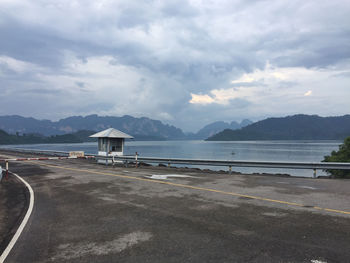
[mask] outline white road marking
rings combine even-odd
[[[192,177],[192,176],[176,174],[154,174],[150,176],[146,176],[147,178],[161,180],[166,180],[170,177],[171,179],[171,177],[176,178],[181,178]]]
[[[302,186],[297,186],[300,188],[309,189],[314,190],[318,189],[314,187],[301,185]]]
[[[33,209],[34,205],[34,193],[31,187],[26,181],[16,174],[15,173],[11,173],[14,175],[25,184],[25,185],[28,189],[30,194],[30,201],[28,209],[24,218],[22,222],[17,230],[15,234],[6,248],[0,257],[0,263],[3,263],[11,251],[13,247],[17,241],[27,223],[29,219]]]

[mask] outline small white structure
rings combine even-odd
[[[103,156],[110,156],[123,155],[124,145],[125,138],[126,139],[132,139],[133,137],[118,130],[113,128],[110,128],[92,135],[90,137],[98,138],[98,155]]]

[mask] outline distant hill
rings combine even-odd
[[[322,117],[315,115],[295,115],[281,118],[269,118],[249,125],[238,130],[227,129],[215,135],[208,138],[207,140],[212,141],[248,140],[321,140],[334,139],[341,140],[350,135],[350,115],[346,115],[337,117]]]
[[[238,129],[252,123],[250,120],[244,120],[240,123],[234,121],[230,123],[222,122],[215,122],[205,126],[196,133],[184,134],[182,130],[171,125],[164,124],[160,121],[151,119],[145,117],[137,118],[127,115],[122,117],[106,116],[90,115],[85,117],[79,116],[74,116],[62,119],[58,121],[42,120],[38,120],[34,118],[15,115],[9,116],[0,116],[0,128],[10,134],[40,134],[44,136],[60,135],[78,133],[74,135],[82,141],[92,141],[88,136],[95,132],[112,127],[134,136],[135,140],[166,140],[189,139],[205,139],[225,129]]]
[[[137,118],[126,115],[121,117],[90,115],[85,117],[79,116],[68,117],[55,122],[48,120],[40,120],[13,115],[14,116],[0,116],[0,128],[8,133],[13,134],[17,132],[21,134],[38,133],[46,136],[55,135],[60,135],[74,133],[80,130],[94,131],[95,132],[112,127],[134,136],[136,138],[179,139],[184,139],[186,137],[182,130],[173,126],[165,124],[158,120],[153,120],[145,117]]]
[[[8,133],[13,134],[17,133],[17,132],[22,134],[25,133],[29,134],[30,133],[35,133],[45,135],[50,135],[63,134],[66,132],[62,132],[57,129],[57,125],[48,120],[39,120],[29,117],[28,118],[16,115],[10,116],[0,116],[0,128]]]
[[[71,134],[66,134],[68,135],[72,135],[76,138],[82,142],[93,142],[97,141],[97,138],[90,138],[89,136],[97,132],[93,131],[87,130],[80,130],[76,132]],[[61,136],[63,136],[62,134]]]
[[[219,121],[209,124],[205,126],[196,133],[191,136],[194,139],[205,139],[218,133],[226,129],[236,130],[246,126],[252,123],[252,121],[245,119],[240,123],[233,121],[230,123]]]
[[[9,134],[1,129],[0,131],[0,144],[4,145],[5,144],[32,144],[53,143],[80,143],[84,141],[79,136],[79,132],[74,134],[54,135],[46,137],[39,134],[26,134],[22,135],[16,134],[17,135]]]

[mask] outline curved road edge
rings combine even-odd
[[[15,244],[20,236],[30,217],[34,206],[34,192],[31,186],[22,178],[18,175],[14,173],[11,173],[14,175],[26,186],[30,194],[30,200],[28,209],[23,220],[17,230],[15,234],[2,254],[1,253],[0,259],[0,263],[3,263],[6,259]]]

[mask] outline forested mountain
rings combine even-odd
[[[58,121],[42,120],[38,120],[30,117],[28,118],[15,115],[10,116],[0,116],[0,128],[10,134],[40,134],[44,136],[59,135],[75,133],[82,130],[91,134],[91,133],[112,127],[120,130],[135,137],[138,140],[166,140],[189,139],[205,139],[227,128],[234,129],[238,129],[251,123],[251,120],[244,120],[240,123],[233,121],[231,123],[221,122],[215,122],[205,126],[196,133],[185,135],[182,130],[171,125],[164,124],[160,121],[151,119],[145,117],[137,118],[126,115],[122,117],[90,115],[85,117],[79,116],[74,116],[62,119]],[[86,133],[81,139],[85,141],[89,139]]]
[[[139,140],[165,140],[188,139],[203,139],[209,136],[208,140],[282,140],[339,139],[341,140],[350,135],[350,115],[346,115],[338,117],[320,117],[316,115],[297,115],[279,118],[269,118],[255,123],[249,124],[251,121],[245,120],[240,123],[234,122],[229,123],[223,122],[215,122],[207,125],[194,134],[186,135],[180,129],[170,125],[164,124],[160,121],[143,117],[137,118],[130,116],[117,117],[107,116],[103,117],[95,115],[90,115],[85,117],[77,116],[69,117],[55,122],[48,120],[40,120],[18,116],[0,116],[0,129],[4,130],[6,134],[1,133],[2,138],[7,138],[10,143],[22,143],[21,140],[30,141],[34,141],[32,143],[48,142],[47,138],[51,138],[49,142],[71,142],[90,141],[89,135],[95,132],[112,127],[120,130],[133,136]],[[64,137],[58,137],[52,135],[67,135]],[[23,135],[27,138],[21,138],[17,135]],[[17,133],[15,137],[11,136]]]
[[[322,117],[315,115],[296,115],[280,118],[269,118],[249,125],[238,130],[233,130],[227,129],[207,139],[213,141],[244,140],[316,140],[337,139],[341,140],[350,135],[350,115],[346,115],[337,117]]]
[[[21,134],[27,134],[34,133],[41,134],[45,136],[67,134],[76,132],[80,130],[98,131],[112,127],[134,136],[134,137],[147,139],[147,137],[161,139],[183,139],[186,137],[182,130],[170,125],[164,124],[160,121],[143,117],[141,118],[137,118],[130,116],[117,117],[107,116],[103,117],[95,115],[90,115],[85,117],[79,116],[68,117],[55,122],[48,120],[39,120],[32,118],[27,118],[15,115],[13,116],[0,116],[0,129],[13,134],[17,132]]]
[[[209,124],[205,126],[197,132],[194,136],[195,139],[205,139],[218,133],[226,129],[236,130],[246,126],[252,123],[252,121],[248,120],[244,120],[240,123],[233,121],[230,123],[219,121]]]
[[[0,144],[32,144],[55,143],[80,143],[86,141],[85,135],[86,135],[85,131],[81,131],[73,134],[56,135],[46,136],[48,137],[38,134],[27,134],[21,135],[17,133],[18,134],[9,134],[6,132],[2,130],[0,130]],[[92,139],[94,138],[89,138]]]

